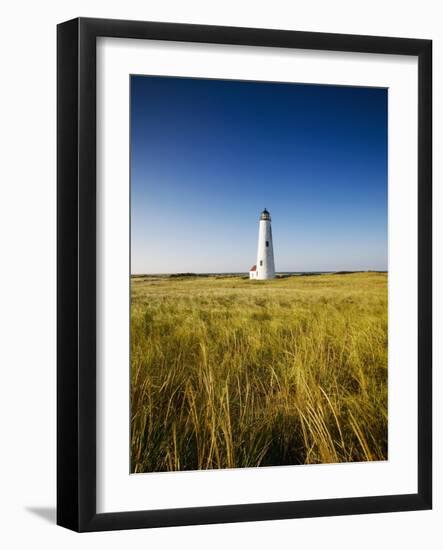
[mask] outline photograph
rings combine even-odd
[[[331,464],[388,460],[388,88],[265,81],[230,80],[130,74],[130,96],[130,430],[130,473],[142,473]]]

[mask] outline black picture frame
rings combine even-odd
[[[58,24],[57,35],[58,58],[57,63],[57,187],[57,271],[57,524],[79,532],[262,520],[431,509],[432,505],[432,210],[432,44],[431,40],[332,34],[150,22],[80,18]],[[96,205],[96,41],[98,37],[127,38],[352,52],[411,55],[418,58],[418,394],[418,492],[414,494],[236,505],[112,513],[96,513]]]

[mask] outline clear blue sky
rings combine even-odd
[[[256,261],[259,213],[266,206],[272,217],[276,271],[387,270],[387,93],[386,89],[156,77],[131,76],[131,273],[215,272],[246,272]]]

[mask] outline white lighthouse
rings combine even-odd
[[[260,216],[259,225],[258,251],[257,254],[257,264],[251,268],[249,274],[251,279],[265,280],[275,278],[275,271],[273,247],[271,223],[270,213],[265,208]]]

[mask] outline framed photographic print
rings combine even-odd
[[[431,152],[431,40],[79,18],[58,25],[58,524],[77,531],[89,531],[429,509],[432,504],[432,389],[431,366],[432,321]]]

